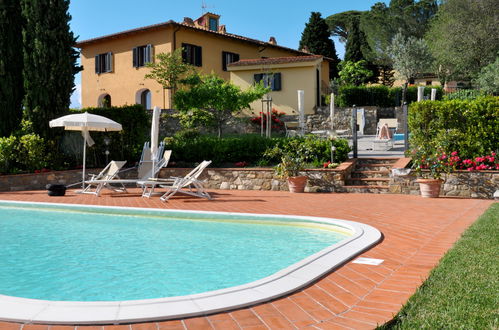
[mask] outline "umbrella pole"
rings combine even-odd
[[[83,163],[82,180],[82,192],[84,191],[85,187],[85,176],[86,158],[86,143],[87,143],[86,139],[86,135],[84,135],[83,153]]]

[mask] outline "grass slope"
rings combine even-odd
[[[447,252],[438,265],[431,273],[429,277],[411,298],[391,322],[378,328],[383,329],[499,329],[499,203],[495,203],[467,230],[451,250]]]

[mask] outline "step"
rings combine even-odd
[[[371,193],[384,194],[389,193],[389,187],[387,186],[369,186],[359,185],[355,185],[353,186],[343,186],[344,191],[350,193]]]
[[[346,186],[361,186],[359,185],[368,186],[384,186],[388,187],[387,183],[390,181],[390,178],[351,178],[346,180]]]
[[[386,178],[389,177],[390,171],[386,170],[378,170],[380,171],[374,170],[370,170],[358,171],[356,170],[351,172],[351,178],[377,178],[382,177]]]
[[[392,167],[392,165],[390,164],[376,163],[372,164],[358,164],[358,162],[355,166],[355,170],[353,171],[390,171]]]
[[[377,157],[373,158],[357,158],[356,161],[357,164],[392,164],[396,162],[401,158],[398,157]]]

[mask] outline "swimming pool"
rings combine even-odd
[[[380,233],[372,227],[352,222],[321,218],[212,212],[175,211],[151,209],[116,208],[9,202],[0,202],[0,294],[0,318],[6,320],[24,320],[59,323],[111,323],[173,318],[196,315],[244,306],[268,300],[287,293],[305,285],[380,239]]]

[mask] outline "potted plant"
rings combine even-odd
[[[305,161],[303,157],[297,153],[289,150],[284,150],[275,145],[275,147],[266,151],[265,155],[269,157],[279,157],[280,161],[274,168],[277,176],[281,178],[287,179],[288,187],[290,192],[295,193],[303,193],[309,177],[300,174],[305,168]]]
[[[452,169],[452,164],[445,153],[438,152],[433,154],[427,152],[415,151],[412,158],[413,167],[420,178],[415,181],[420,185],[421,196],[427,198],[434,198],[439,197],[441,188],[443,181],[441,178],[443,173],[449,173]]]

